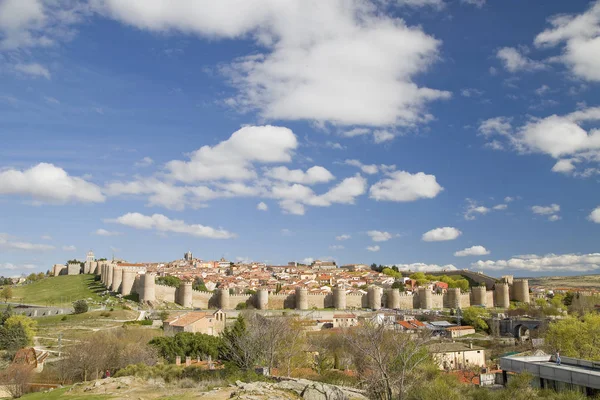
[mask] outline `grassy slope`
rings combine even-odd
[[[579,276],[570,276],[558,277],[560,276],[528,278],[530,286],[539,285],[548,288],[570,288],[591,289],[600,290],[600,275],[583,275]]]
[[[103,289],[99,282],[94,282],[94,275],[75,275],[69,276],[50,277],[34,283],[17,287],[14,288],[12,301],[47,306],[71,305],[73,301],[81,299],[91,299],[97,301],[101,299],[98,295]]]
[[[21,397],[21,399],[26,400],[50,400],[59,399],[82,400],[96,400],[109,399],[113,396],[102,395],[98,395],[80,394],[71,395],[66,392],[70,389],[66,388],[56,389],[46,393],[42,392],[34,393],[29,394]]]

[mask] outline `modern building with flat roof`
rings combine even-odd
[[[510,378],[510,374],[526,372],[530,373],[534,378],[532,382],[532,386],[546,389],[551,389],[557,391],[577,391],[585,394],[589,396],[595,396],[600,394],[600,362],[595,362],[561,356],[561,365],[557,364],[554,356],[546,355],[542,356],[509,356],[500,358],[500,367],[503,372],[503,376],[505,384]]]

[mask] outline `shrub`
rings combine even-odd
[[[83,300],[78,300],[73,303],[74,313],[74,314],[78,314],[85,313],[88,311],[89,307],[86,301],[82,299]]]
[[[68,319],[68,318],[65,314],[61,319],[61,321],[67,321]]]
[[[238,310],[244,310],[248,308],[248,306],[246,302],[241,302],[237,304],[235,309]]]

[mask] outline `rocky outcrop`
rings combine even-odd
[[[254,400],[265,399],[296,399],[301,398],[307,400],[365,400],[368,398],[363,395],[361,391],[352,388],[348,388],[302,379],[290,379],[288,380],[283,380],[277,383],[255,382],[250,383],[236,382],[238,389],[232,394],[232,398],[239,399],[250,399]]]

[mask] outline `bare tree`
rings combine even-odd
[[[14,364],[9,367],[0,373],[0,381],[6,391],[14,398],[18,398],[29,392],[32,370],[30,365]]]
[[[407,395],[414,386],[420,384],[424,375],[424,370],[431,358],[425,345],[431,336],[427,333],[411,334],[393,331],[383,324],[366,323],[362,326],[345,330],[343,334],[359,376],[372,398],[384,400],[390,400],[396,398],[401,400],[407,398]]]

